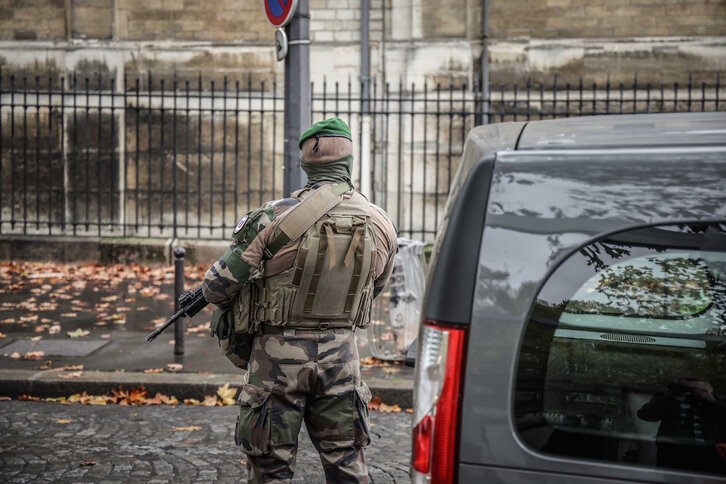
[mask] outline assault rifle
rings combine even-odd
[[[184,317],[192,317],[201,311],[208,303],[202,293],[202,286],[196,287],[196,289],[186,292],[179,297],[179,310],[161,325],[149,334],[146,338],[147,342],[154,340],[161,333],[178,320]]]

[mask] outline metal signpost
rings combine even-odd
[[[276,50],[278,60],[285,59],[284,118],[284,196],[289,196],[292,191],[302,187],[305,183],[305,178],[299,163],[299,151],[297,141],[302,131],[310,125],[311,119],[310,109],[311,95],[310,91],[309,46],[309,0],[264,0],[265,13],[270,24],[277,29],[276,36]]]

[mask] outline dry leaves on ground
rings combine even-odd
[[[178,363],[170,363],[168,364],[167,365],[167,369],[170,371],[175,372],[180,371],[183,369],[183,365]]]
[[[201,430],[201,426],[193,425],[195,426],[191,426],[179,427],[175,426],[174,429],[175,432],[186,431],[194,431]]]
[[[148,368],[150,369],[145,369],[144,372],[146,374],[155,374],[162,373],[164,372],[163,368]]]
[[[39,401],[54,402],[66,404],[77,403],[88,405],[100,405],[117,404],[125,406],[154,405],[179,405],[179,401],[176,397],[157,393],[153,396],[142,386],[127,391],[120,387],[105,395],[90,395],[86,392],[72,395],[68,397],[42,398],[29,395],[22,395],[17,399],[25,401]],[[228,383],[218,388],[216,395],[208,395],[201,401],[194,399],[185,399],[183,403],[189,405],[214,406],[230,406],[236,404],[235,397],[238,389],[230,388]],[[81,376],[82,372],[62,374],[60,378],[75,378]]]
[[[380,397],[377,395],[372,398],[368,404],[369,410],[374,411],[378,411],[382,413],[400,413],[402,410],[398,404],[390,405],[383,403]]]
[[[38,360],[44,356],[46,356],[45,355],[44,351],[30,351],[32,352],[27,352],[24,356],[23,354],[23,359],[30,360]]]
[[[59,419],[55,422],[58,424],[64,425],[72,422],[72,419]]]

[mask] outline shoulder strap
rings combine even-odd
[[[276,237],[264,250],[265,259],[270,260],[284,246],[302,236],[320,218],[342,201],[342,195],[352,189],[347,182],[341,182],[336,184],[326,185],[314,191],[300,203],[291,209],[289,214],[278,224]]]

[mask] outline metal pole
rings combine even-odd
[[[311,123],[310,63],[309,16],[309,0],[299,0],[296,11],[291,21],[286,28],[286,32],[288,40],[288,53],[285,59],[285,75],[284,100],[285,104],[284,133],[284,196],[289,197],[291,192],[305,185],[306,179],[299,162],[299,150],[297,143],[300,135]]]
[[[184,292],[185,281],[184,274],[184,265],[185,249],[182,247],[176,247],[174,250],[174,265],[175,269],[174,292],[174,312],[179,312],[179,298]],[[185,322],[185,318],[180,318],[175,324],[174,355],[184,355],[184,342]]]
[[[488,20],[489,0],[482,0],[482,47],[481,70],[481,83],[482,95],[484,102],[483,104],[481,124],[487,124],[489,115],[490,108],[489,89],[488,90],[489,82],[488,49],[488,39],[489,35],[488,28]]]
[[[361,90],[360,105],[361,109],[360,138],[361,142],[360,153],[361,175],[359,188],[364,194],[370,198],[373,194],[373,189],[371,181],[371,167],[370,144],[371,121],[369,114],[369,94],[370,72],[369,35],[369,0],[361,0],[361,29],[360,33],[361,39],[361,71],[360,84]]]

